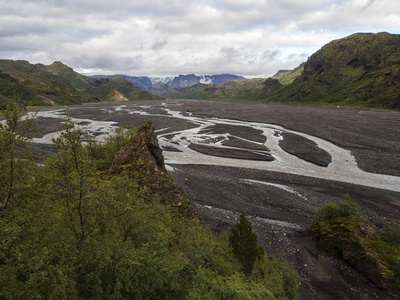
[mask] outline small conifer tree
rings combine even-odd
[[[231,247],[233,252],[241,264],[242,268],[246,275],[250,275],[253,269],[254,264],[256,260],[264,255],[264,251],[263,247],[259,245],[257,239],[257,235],[254,231],[252,226],[246,216],[245,210],[241,212],[241,213],[239,222],[231,229],[231,234],[229,238],[229,243]]]

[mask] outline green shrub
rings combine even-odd
[[[118,126],[103,142],[96,141],[95,139],[89,139],[87,144],[87,148],[90,156],[96,160],[97,168],[100,170],[108,168],[109,164],[116,153],[123,147],[132,141],[134,137],[137,133],[137,128],[127,129],[122,126]]]
[[[270,259],[265,255],[256,261],[250,278],[254,282],[260,282],[267,287],[273,295],[273,299],[282,299],[297,300],[301,298],[298,289],[298,282],[297,275],[294,271],[289,269],[285,255],[281,252],[280,256],[275,259]]]
[[[400,227],[398,223],[396,222],[392,222],[386,230],[385,234],[384,235],[384,239],[387,243],[391,245],[399,248],[400,246]]]
[[[358,205],[348,194],[345,196],[345,200],[343,200],[338,203],[329,203],[324,205],[324,206],[317,208],[316,213],[316,217],[320,219],[326,219],[340,217],[349,217],[358,215]]]

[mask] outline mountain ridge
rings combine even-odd
[[[9,99],[17,97],[19,102],[25,105],[59,105],[78,104],[88,102],[112,101],[116,99],[124,101],[163,99],[163,98],[141,90],[124,79],[118,78],[106,78],[100,79],[90,78],[76,72],[71,68],[58,61],[50,65],[36,64],[32,64],[27,61],[21,60],[0,60],[0,106],[5,106]]]
[[[344,38],[332,41],[310,56],[308,60],[293,70],[281,70],[269,78],[247,79],[241,76],[229,74],[213,75],[200,75],[190,74],[164,78],[151,78],[147,76],[130,76],[121,74],[109,75],[97,75],[89,77],[82,75],[60,62],[55,62],[48,66],[41,64],[31,64],[25,61],[0,60],[0,103],[6,102],[17,94],[25,105],[77,104],[87,102],[111,101],[115,100],[126,101],[172,98],[181,99],[255,101],[269,103],[285,103],[332,106],[347,106],[390,109],[400,109],[400,34],[381,33],[357,33]]]
[[[174,98],[180,89],[195,85],[200,83],[203,84],[221,84],[227,81],[242,79],[246,79],[242,76],[230,74],[206,75],[198,75],[192,74],[180,75],[172,77],[160,77],[138,76],[132,76],[121,74],[115,74],[113,75],[96,75],[90,76],[91,78],[100,79],[122,77],[143,90],[159,96],[170,98]]]

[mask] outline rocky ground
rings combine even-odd
[[[261,243],[270,257],[277,257],[281,252],[286,255],[289,265],[298,273],[302,299],[400,299],[399,293],[383,291],[375,287],[344,262],[329,255],[319,248],[306,233],[313,219],[315,208],[329,201],[340,201],[347,192],[359,203],[361,213],[372,220],[380,229],[384,229],[390,220],[400,220],[400,192],[370,187],[358,184],[356,179],[351,183],[295,174],[272,171],[267,168],[252,168],[243,166],[209,165],[205,158],[204,163],[182,164],[167,158],[180,151],[177,143],[176,148],[169,146],[164,151],[171,175],[198,208],[203,222],[216,232],[227,231],[235,224],[241,210],[245,209],[253,224]],[[231,103],[185,100],[165,102],[184,115],[207,119],[219,118],[242,121],[275,124],[288,129],[318,137],[350,151],[355,156],[358,166],[365,171],[400,177],[400,112],[395,112],[359,109],[304,107],[281,105]],[[71,116],[84,120],[94,120],[106,122],[118,122],[126,126],[140,126],[147,120],[151,121],[159,135],[172,138],[177,131],[196,128],[197,124],[184,119],[167,116],[161,101],[126,104],[130,111],[115,108],[121,103],[87,104],[70,109]],[[225,141],[225,145],[239,146],[238,151],[228,151],[200,145],[192,146],[193,150],[206,154],[220,156],[228,155],[233,159],[252,160],[255,164],[268,163],[268,159],[259,161],[259,154],[268,157],[269,148],[264,148],[260,134],[257,130],[247,130],[241,126],[218,125],[213,128],[215,135],[228,132],[236,137]],[[329,163],[331,157],[307,140],[288,134],[283,147],[292,154],[321,166]],[[61,119],[39,117],[40,123],[44,128],[42,136],[62,128]],[[41,142],[33,147],[42,153],[51,153],[52,145]],[[243,149],[259,150],[258,157],[251,155]],[[55,108],[45,108],[41,111],[49,111]]]

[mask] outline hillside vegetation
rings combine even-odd
[[[330,42],[310,57],[306,63],[301,65],[293,71],[283,70],[268,79],[255,79],[230,81],[219,85],[204,85],[200,84],[182,89],[175,98],[180,98],[216,100],[233,100],[322,105],[336,105],[392,109],[400,109],[400,35],[385,33],[374,34],[370,33],[358,33],[345,38]]]
[[[88,102],[115,101],[125,101],[142,100],[163,99],[162,97],[156,96],[141,90],[124,79],[120,78],[104,79],[95,79],[84,76],[74,71],[69,67],[59,62],[55,62],[48,66],[40,64],[31,64],[26,61],[0,60],[0,103],[4,108],[7,101],[8,103],[10,98],[17,96],[22,104],[27,105],[57,105],[77,104]]]
[[[243,212],[229,242],[226,235],[216,236],[198,221],[194,205],[187,201],[166,171],[153,127],[148,123],[138,131],[118,129],[103,145],[92,140],[86,145],[82,139],[83,134],[69,116],[65,121],[65,130],[54,140],[57,152],[41,165],[36,164],[34,158],[26,147],[35,130],[34,118],[29,116],[21,121],[24,111],[15,105],[3,113],[5,122],[0,123],[0,261],[0,299],[283,299],[299,299],[297,280],[293,271],[289,270],[284,259],[269,259],[257,242],[257,237]]]
[[[242,80],[236,80],[223,83],[219,85],[211,84],[208,85],[204,84],[198,84],[194,86],[184,88],[174,97],[177,99],[192,99],[215,100],[261,100],[265,98],[265,94],[273,93],[281,88],[282,86],[277,80],[269,79],[247,79]]]
[[[304,70],[304,67],[305,63],[303,63],[293,70],[281,70],[279,71],[274,75],[270,78],[278,80],[282,85],[287,85],[292,83],[295,79],[301,75]]]
[[[304,67],[304,71],[293,83],[274,94],[267,97],[265,100],[298,103],[319,103],[366,107],[400,109],[400,35],[385,33],[372,34],[366,33],[360,33],[338,40],[332,41],[323,47],[309,58]]]

